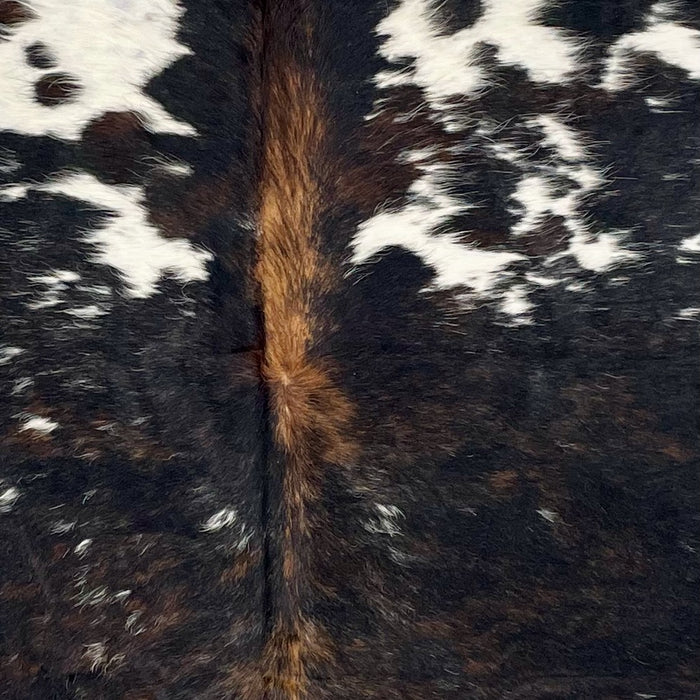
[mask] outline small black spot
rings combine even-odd
[[[567,29],[576,32],[589,33],[604,40],[613,40],[622,35],[642,28],[654,0],[619,0],[613,3],[606,0],[564,0],[563,2],[553,3],[547,9],[542,18],[544,25]]]
[[[24,3],[16,0],[0,0],[0,25],[9,26],[14,26],[28,20],[32,19],[36,16],[32,10]]]
[[[28,46],[25,50],[27,63],[31,66],[40,69],[47,69],[56,67],[57,63],[56,59],[51,53],[48,47],[44,43],[38,42]]]
[[[440,28],[446,34],[452,34],[463,29],[470,27],[482,16],[483,12],[482,4],[481,0],[444,0],[439,5],[439,20]]]
[[[70,75],[63,73],[50,73],[42,77],[35,85],[35,92],[37,100],[43,105],[48,106],[57,106],[72,101],[81,89],[80,84]]]

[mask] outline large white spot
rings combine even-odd
[[[96,228],[85,232],[84,240],[96,246],[95,261],[112,267],[120,272],[130,297],[144,298],[153,294],[160,278],[168,273],[184,283],[207,280],[208,274],[206,264],[212,257],[211,253],[195,246],[185,239],[165,239],[156,227],[149,222],[143,187],[132,185],[107,185],[88,173],[66,173],[52,181],[36,186],[24,185],[25,193],[30,189],[61,195],[80,200],[113,213]],[[34,278],[34,282],[50,286],[44,301],[35,302],[32,309],[58,303],[57,293],[65,287],[66,282],[78,280],[77,276],[68,279],[55,272]],[[70,312],[75,316],[92,317],[100,314],[99,308],[87,307],[82,309],[74,309]]]
[[[532,231],[549,216],[563,217],[567,227],[574,233],[582,233],[585,228],[579,213],[582,198],[604,183],[603,175],[588,164],[586,150],[580,136],[572,129],[563,123],[557,115],[545,114],[526,121],[526,126],[541,130],[543,135],[541,143],[552,150],[553,158],[543,166],[532,167],[524,160],[508,157],[508,162],[517,162],[526,172],[517,185],[513,198],[517,204],[511,211],[521,218],[512,229],[514,235],[521,235]],[[563,187],[561,182],[570,182],[569,186]],[[502,156],[494,150],[496,157]]]
[[[503,64],[522,68],[535,83],[556,83],[568,80],[575,68],[580,45],[563,31],[538,24],[537,17],[549,0],[483,0],[483,15],[470,27],[445,35],[438,23],[438,0],[402,0],[394,10],[378,24],[377,33],[386,37],[380,48],[380,54],[390,62],[413,58],[411,67],[385,71],[376,75],[376,83],[383,88],[399,85],[414,84],[422,88],[433,109],[446,109],[450,97],[478,92],[488,85],[487,76],[480,64],[484,44],[496,47],[498,61]]]
[[[351,243],[353,251],[351,263],[361,264],[383,249],[392,246],[400,246],[412,252],[435,271],[435,277],[430,288],[443,289],[464,286],[479,294],[487,293],[502,278],[505,267],[523,256],[511,252],[483,250],[459,241],[458,235],[447,233],[437,233],[438,229],[452,217],[470,208],[469,204],[462,202],[449,191],[449,167],[442,164],[424,164],[418,166],[424,174],[412,184],[409,193],[413,201],[400,209],[381,211],[360,225]]]
[[[635,53],[651,53],[666,63],[678,67],[687,72],[691,79],[700,80],[700,31],[688,27],[671,20],[674,12],[673,2],[660,2],[653,6],[647,20],[647,25],[644,30],[623,35],[612,46],[607,57],[601,85],[604,89],[615,92],[624,89],[634,82],[633,59]]]
[[[0,42],[0,128],[28,135],[48,135],[75,141],[89,122],[109,111],[133,111],[138,113],[151,131],[193,135],[194,127],[171,117],[158,102],[145,94],[143,88],[151,79],[177,60],[192,52],[176,40],[177,24],[184,10],[176,0],[32,0],[26,4],[37,14],[35,18],[14,27],[8,41]],[[57,71],[70,75],[80,83],[82,89],[71,102],[44,107],[34,99],[34,85],[43,74]],[[44,72],[27,64],[25,50],[37,42],[45,44],[56,59],[56,67]]]

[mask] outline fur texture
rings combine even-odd
[[[358,0],[155,0],[0,0],[0,214],[2,325],[0,348],[0,697],[14,699],[244,700],[696,698],[700,693],[699,561],[700,199],[697,184],[700,100],[700,12],[692,0]]]

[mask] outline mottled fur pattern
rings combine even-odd
[[[700,10],[692,0],[359,0],[159,0],[0,0],[0,214],[2,326],[0,345],[0,697],[14,699],[244,700],[696,698],[700,693],[699,559],[700,195],[697,185],[700,100]]]

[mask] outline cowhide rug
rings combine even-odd
[[[517,700],[700,699],[700,3],[696,0],[0,0],[0,698],[11,700]]]

